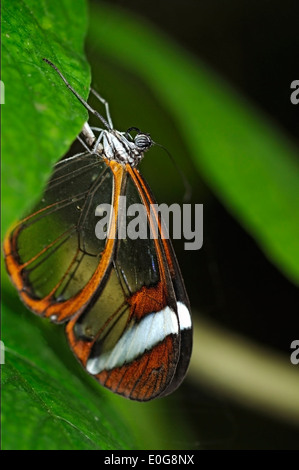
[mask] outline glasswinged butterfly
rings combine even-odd
[[[103,385],[112,391],[132,400],[145,401],[168,395],[180,385],[187,371],[192,347],[192,326],[189,303],[184,284],[171,242],[165,235],[162,221],[157,211],[150,211],[155,202],[149,187],[136,168],[145,153],[154,143],[149,135],[137,131],[134,139],[130,134],[133,128],[126,132],[114,130],[107,101],[91,90],[106,107],[107,120],[78,95],[54,64],[43,58],[57,72],[68,87],[88,110],[99,118],[104,125],[104,129],[92,128],[85,122],[82,133],[85,151],[61,160],[57,163],[41,200],[35,207],[32,213],[15,225],[5,238],[4,249],[7,270],[22,300],[31,311],[56,323],[66,323],[66,334],[72,351],[83,367]],[[120,196],[126,196],[127,204],[142,203],[151,237],[134,239],[120,237],[123,218]],[[113,208],[106,225],[106,237],[100,240],[95,234],[99,206],[110,203]]]

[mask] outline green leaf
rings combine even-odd
[[[192,56],[156,31],[147,26],[143,20],[128,16],[105,4],[93,7],[92,12],[89,39],[99,53],[112,59],[140,76],[153,90],[161,102],[169,109],[179,128],[199,171],[219,198],[254,238],[272,262],[293,282],[299,283],[299,239],[298,235],[299,177],[298,150],[283,134],[277,127],[220,79]]]
[[[16,311],[14,302],[14,308],[4,307],[3,335],[5,346],[5,363],[2,367],[2,448],[6,450],[13,449],[54,449],[58,450],[75,449],[125,449],[136,446],[130,433],[103,389],[85,374],[67,347],[63,328],[51,324],[28,313],[20,303]]]
[[[62,156],[80,131],[87,116],[85,109],[65,86],[54,70],[41,60],[46,57],[56,64],[75,88],[84,97],[88,97],[90,78],[89,67],[83,52],[83,48],[87,25],[87,14],[85,1],[60,0],[59,2],[38,2],[34,0],[23,0],[19,2],[4,0],[2,4],[2,50],[3,54],[2,71],[2,80],[5,86],[5,103],[2,107],[2,124],[3,133],[2,162],[3,166],[2,193],[5,199],[5,209],[2,220],[2,227],[5,231],[9,225],[20,218],[24,212],[39,196],[51,169],[52,164]]]

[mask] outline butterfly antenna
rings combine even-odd
[[[105,118],[99,113],[90,106],[74,89],[69,83],[57,67],[49,60],[45,58],[43,58],[44,63],[45,62],[53,68],[58,74],[61,78],[65,84],[76,97],[83,105],[86,109],[100,119],[107,129],[111,130],[111,128]]]
[[[183,201],[186,202],[190,201],[192,193],[191,185],[190,185],[188,180],[186,176],[175,160],[170,152],[169,152],[167,148],[162,145],[155,142],[152,143],[162,148],[165,151],[172,162],[174,166],[178,172],[180,176],[185,189],[184,195],[183,197]]]

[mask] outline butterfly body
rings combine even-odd
[[[143,401],[167,395],[177,388],[185,376],[191,354],[192,342],[192,327],[189,302],[176,258],[170,241],[155,206],[155,201],[147,184],[136,167],[153,143],[149,135],[138,132],[134,140],[128,133],[118,132],[110,127],[99,131],[99,136],[90,138],[91,148],[73,157],[62,160],[56,165],[42,199],[30,214],[17,224],[7,236],[4,242],[4,250],[7,269],[25,305],[37,315],[50,318],[54,323],[66,323],[66,334],[72,350],[83,367],[103,385],[126,398]],[[120,234],[126,222],[120,202],[124,196],[130,205],[137,203],[144,208],[146,229],[153,235],[143,239],[122,238]],[[97,238],[95,230],[102,203],[109,204],[114,210],[107,220],[105,239]]]

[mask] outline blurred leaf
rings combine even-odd
[[[83,47],[87,24],[86,0],[61,0],[57,2],[37,2],[33,0],[25,0],[18,2],[3,0],[2,5],[2,45],[3,49],[2,78],[5,85],[5,103],[2,107],[2,124],[3,133],[2,162],[3,166],[2,193],[5,198],[5,209],[2,220],[2,227],[5,231],[9,225],[23,215],[25,209],[31,206],[40,193],[50,172],[52,164],[62,156],[81,129],[87,115],[83,107],[66,87],[56,73],[41,59],[46,57],[57,65],[80,94],[84,97],[88,96],[90,78],[89,67],[83,52]]]
[[[134,440],[102,388],[95,383],[89,384],[94,381],[87,376],[76,362],[70,351],[68,356],[63,329],[28,314],[23,306],[17,303],[18,309],[5,307],[3,326],[3,336],[5,343],[5,364],[2,368],[2,449],[57,449],[126,449],[135,445]],[[80,380],[80,374],[85,375],[84,380]]]
[[[142,77],[153,89],[161,101],[170,109],[180,128],[199,170],[216,194],[256,240],[267,256],[294,282],[299,283],[299,220],[297,215],[299,203],[299,174],[298,151],[282,133],[260,113],[255,110],[243,99],[211,73],[205,66],[156,31],[147,26],[141,19],[130,17],[108,5],[101,4],[92,8],[90,31],[90,41],[101,54],[108,56]]]
[[[299,425],[299,377],[298,372],[290,360],[289,355],[260,344],[227,330],[216,323],[201,316],[199,321],[195,319],[194,326],[194,337],[193,360],[191,364],[192,377],[202,384],[207,383],[222,396],[227,396],[255,410],[259,409],[262,413]]]

